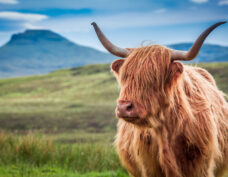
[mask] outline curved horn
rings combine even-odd
[[[199,52],[202,45],[207,36],[217,27],[227,22],[225,21],[221,21],[223,22],[219,22],[211,26],[204,31],[197,39],[189,51],[183,51],[173,50],[172,53],[172,60],[183,60],[185,61],[192,60],[196,57]]]
[[[92,26],[93,24],[93,26],[98,37],[103,46],[107,49],[110,53],[119,57],[124,57],[124,58],[128,56],[130,53],[130,51],[126,49],[118,47],[111,43],[106,37],[95,22],[91,23]]]

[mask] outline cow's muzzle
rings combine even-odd
[[[139,117],[139,115],[138,111],[136,107],[136,105],[129,101],[125,101],[119,100],[121,101],[118,101],[116,109],[116,113],[117,117],[122,118],[127,120],[131,119],[135,119]]]

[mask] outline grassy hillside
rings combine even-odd
[[[47,75],[12,79],[5,79],[0,81],[0,128],[17,129],[21,130],[28,129],[46,129],[50,130],[69,129],[79,129],[95,131],[114,129],[115,125],[114,113],[115,101],[118,96],[118,90],[117,85],[108,65],[92,65],[68,70],[60,70]]]
[[[115,106],[118,95],[118,86],[113,75],[110,71],[109,65],[90,65],[72,69],[59,70],[48,75],[0,80],[0,129],[19,130],[37,129],[47,131],[52,131],[71,130],[76,129],[91,132],[101,132],[114,130],[116,125],[116,121],[114,113]],[[214,75],[218,85],[222,90],[228,93],[228,63],[212,63],[199,65],[209,70]]]

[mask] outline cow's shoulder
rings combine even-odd
[[[187,72],[193,72],[199,75],[210,83],[214,86],[216,86],[216,85],[215,81],[213,77],[207,70],[197,66],[186,66],[185,64],[185,70],[186,68]]]

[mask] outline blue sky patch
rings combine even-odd
[[[158,1],[154,0],[143,0],[139,1],[125,0],[63,0],[41,0],[37,1],[25,0],[4,0],[2,4],[0,1],[0,37],[4,32],[4,36],[9,36],[15,33],[21,32],[27,29],[47,29],[52,30],[60,34],[77,43],[93,47],[104,50],[98,41],[90,23],[96,21],[112,41],[121,46],[126,47],[136,47],[141,45],[142,41],[147,40],[161,44],[167,44],[183,42],[193,42],[203,30],[210,25],[216,22],[224,20],[228,20],[228,0],[162,0]],[[220,27],[213,32],[205,42],[212,43],[228,46],[228,23]],[[0,44],[4,44],[8,39],[4,37],[0,39]]]

